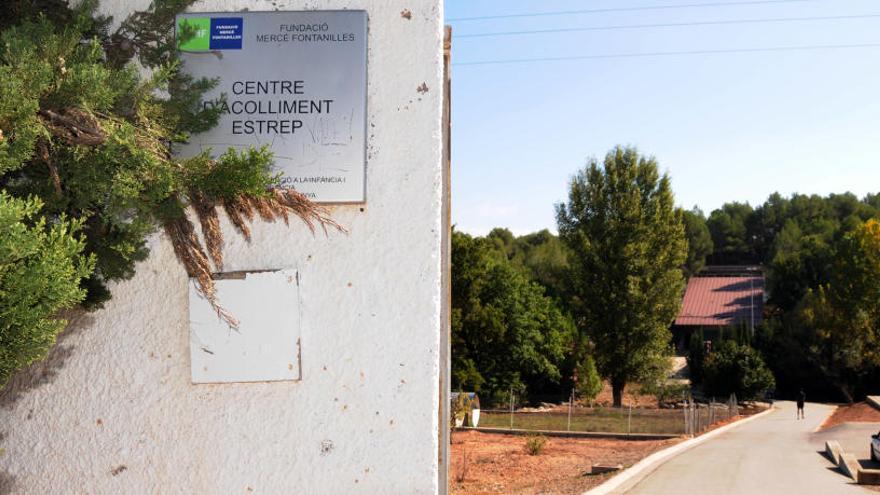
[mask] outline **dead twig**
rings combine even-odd
[[[41,139],[37,145],[40,158],[47,166],[55,191],[57,197],[61,198],[63,194],[60,177],[56,166],[51,160],[47,143]]]
[[[248,217],[247,210],[242,206],[243,200],[224,200],[222,204],[226,213],[230,220],[236,228],[249,243],[251,239],[251,235],[250,228],[247,221],[252,218],[252,214]]]
[[[75,145],[98,146],[106,142],[106,135],[95,117],[83,110],[71,107],[58,111],[48,109],[38,111],[45,125],[53,135]]]
[[[316,224],[320,226],[326,235],[328,226],[340,232],[347,233],[347,230],[331,218],[327,209],[318,205],[310,200],[304,195],[292,189],[285,189],[279,188],[272,191],[274,203],[273,208],[284,220],[286,224],[288,221],[288,212],[291,212],[299,217],[309,228],[314,233]]]
[[[171,241],[173,247],[178,258],[183,264],[189,276],[194,279],[199,293],[207,299],[219,317],[225,321],[232,328],[238,328],[239,321],[220,305],[217,299],[214,282],[209,261],[195,233],[193,225],[185,215],[177,219],[166,221],[164,228]]]
[[[223,237],[216,206],[213,202],[209,202],[202,194],[195,192],[190,192],[190,198],[196,214],[200,222],[208,253],[215,266],[218,271],[222,271],[223,267],[222,247],[223,243]]]
[[[240,196],[232,200],[224,200],[220,202],[233,224],[247,240],[251,240],[250,224],[257,213],[264,222],[282,218],[287,225],[291,214],[298,216],[314,234],[316,226],[320,226],[326,235],[328,226],[343,233],[347,230],[329,216],[329,212],[300,193],[289,189],[273,189],[267,196],[261,197]],[[218,303],[210,259],[195,233],[193,224],[187,217],[183,217],[165,222],[164,228],[171,241],[178,259],[182,262],[189,276],[194,279],[198,290],[210,303],[220,317],[233,328],[237,328],[239,322]],[[222,270],[223,262],[222,250],[223,238],[215,203],[208,200],[198,192],[191,191],[189,195],[191,203],[200,222],[208,253],[218,270]]]

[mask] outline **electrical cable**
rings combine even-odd
[[[752,0],[748,1],[732,1],[708,3],[699,3],[679,4],[660,6],[626,7],[618,7],[580,10],[558,11],[509,14],[488,15],[468,17],[452,18],[446,19],[447,22],[464,22],[497,19],[556,16],[589,14],[600,13],[623,12],[658,10],[667,10],[693,8],[736,6],[753,5],[798,3],[819,1],[821,0]]]
[[[683,51],[651,52],[612,54],[600,54],[576,56],[545,57],[514,59],[481,60],[475,61],[453,62],[452,66],[468,66],[514,64],[541,62],[549,62],[604,59],[627,58],[659,57],[668,56],[709,55],[748,53],[761,53],[795,51],[809,51],[866,48],[880,48],[880,42],[876,43],[847,44],[835,45],[816,45],[751,48]]]
[[[510,31],[464,34],[455,35],[455,40],[478,38],[505,36],[577,32],[595,31],[660,28],[719,25],[752,24],[794,22],[840,20],[848,20],[880,18],[880,14],[859,14],[853,15],[802,17],[745,19],[667,23],[597,26],[566,28],[557,28],[537,30]]]

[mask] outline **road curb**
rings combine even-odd
[[[541,435],[551,437],[612,439],[638,441],[659,440],[664,440],[681,437],[680,435],[670,434],[622,433],[600,432],[563,431],[549,430],[532,430],[486,427],[456,427],[454,431],[474,431],[493,434],[522,435]]]
[[[667,461],[684,452],[700,444],[735,428],[773,412],[775,408],[771,407],[765,411],[721,427],[699,436],[654,453],[600,485],[584,493],[583,495],[605,495],[622,493],[642,480]]]

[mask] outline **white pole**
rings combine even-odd
[[[510,427],[511,431],[513,429],[514,415],[514,402],[513,387],[511,387],[510,394]]]
[[[753,285],[754,279],[750,277],[750,336],[753,340],[754,336],[754,283]]]
[[[573,401],[573,395],[574,391],[572,389],[570,396],[568,412],[568,414],[567,431],[571,431],[571,420]]]
[[[632,405],[631,403],[629,407],[628,422],[628,435],[631,434],[631,423],[632,409]]]

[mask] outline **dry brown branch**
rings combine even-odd
[[[271,191],[268,196],[259,198],[240,196],[233,200],[225,200],[221,203],[231,221],[247,240],[251,241],[251,233],[249,223],[253,221],[255,211],[264,221],[273,221],[278,218],[283,218],[286,224],[291,213],[301,218],[313,234],[317,224],[327,233],[328,226],[342,232],[347,232],[344,228],[331,218],[327,210],[311,201],[302,194],[289,189],[276,189]],[[198,291],[208,300],[219,316],[233,328],[237,328],[239,322],[227,311],[218,302],[209,258],[195,233],[194,225],[184,216],[178,219],[167,221],[164,226],[178,258],[183,264],[189,275],[195,280]],[[223,239],[215,203],[207,200],[200,194],[194,191],[189,194],[191,203],[200,222],[208,252],[218,270],[222,270],[222,247]]]
[[[225,211],[233,224],[249,243],[251,239],[251,234],[249,226],[243,215],[238,208],[238,201],[224,200],[222,203]]]
[[[271,198],[253,197],[249,198],[249,202],[253,208],[263,221],[274,222],[277,216],[279,216],[277,210],[272,203]]]
[[[327,209],[318,205],[310,200],[304,195],[292,189],[283,189],[279,188],[272,191],[274,202],[279,205],[274,209],[287,221],[287,213],[292,212],[305,222],[312,232],[314,232],[315,224],[319,225],[326,234],[328,226],[346,234],[347,230],[331,218]]]
[[[209,302],[220,318],[227,322],[230,327],[237,328],[239,323],[229,312],[219,305],[213,280],[209,261],[202,248],[196,235],[192,223],[184,216],[178,219],[166,221],[164,227],[178,258],[183,264],[189,276],[195,280],[197,289]]]
[[[269,196],[260,198],[241,196],[233,200],[223,200],[223,206],[231,221],[247,240],[251,241],[251,233],[248,223],[253,220],[255,211],[265,221],[273,221],[280,218],[288,225],[290,213],[299,217],[314,234],[316,226],[320,226],[326,235],[328,226],[342,232],[347,232],[345,228],[331,218],[327,209],[318,205],[310,200],[303,194],[291,189],[276,188],[269,192]]]
[[[206,200],[202,194],[195,192],[191,192],[190,196],[193,207],[201,225],[203,235],[208,252],[217,270],[222,272],[223,266],[222,248],[223,242],[223,237],[219,220],[219,216],[214,203]]]
[[[38,113],[42,118],[43,122],[53,135],[66,140],[69,144],[96,146],[103,144],[106,140],[106,136],[97,119],[86,111],[71,107],[59,111],[49,110],[42,110]]]
[[[40,158],[47,166],[55,191],[57,197],[61,198],[63,194],[60,177],[57,168],[51,160],[47,143],[41,139],[37,144],[39,154]]]

